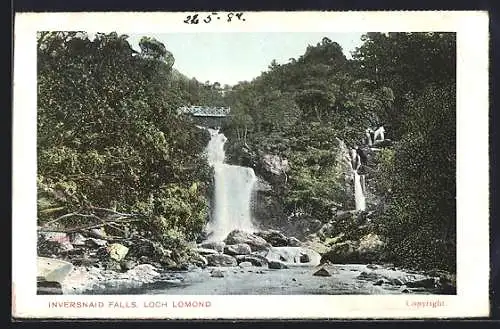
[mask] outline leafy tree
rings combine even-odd
[[[192,98],[188,83],[177,83],[181,77],[172,77],[173,56],[160,41],[142,37],[140,44],[141,52],[133,51],[124,35],[97,33],[93,41],[82,32],[39,32],[38,37],[38,168],[39,220],[41,225],[51,222],[63,228],[82,224],[93,217],[96,208],[105,208],[114,211],[137,214],[139,220],[124,225],[134,225],[140,234],[159,241],[171,241],[164,236],[173,232],[191,239],[199,233],[207,217],[207,189],[210,182],[210,172],[202,152],[208,140],[208,135],[177,115],[176,109]],[[70,215],[57,221],[64,214]]]

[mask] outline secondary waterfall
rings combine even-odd
[[[209,129],[211,137],[206,149],[209,164],[214,168],[215,191],[214,198],[214,208],[212,211],[212,217],[207,226],[207,231],[209,234],[209,240],[215,241],[222,240],[233,230],[242,230],[250,232],[255,231],[251,218],[250,204],[252,192],[257,179],[252,168],[231,165],[224,163],[225,157],[224,145],[227,139],[219,130]]]
[[[358,171],[354,171],[354,179],[355,199],[355,206],[356,210],[365,210],[366,205],[365,204],[365,198],[361,181],[361,176],[356,172]]]
[[[361,160],[359,155],[355,149],[352,149],[350,155],[350,162],[351,168],[353,172],[354,178],[354,185],[355,207],[356,210],[365,210],[366,206],[365,202],[364,189],[363,187],[364,183],[364,176],[359,175],[358,170],[361,165]]]

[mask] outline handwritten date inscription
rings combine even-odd
[[[213,21],[222,20],[227,22],[238,21],[245,21],[245,18],[243,16],[243,12],[234,13],[232,12],[225,14],[220,14],[216,12],[212,12],[212,13],[207,15],[203,14],[202,15],[198,14],[198,13],[186,16],[183,22],[187,24],[198,24],[202,22],[207,24]]]

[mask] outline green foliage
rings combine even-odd
[[[346,183],[344,158],[337,137],[349,147],[360,145],[366,128],[384,125],[395,147],[376,152],[370,160],[367,177],[370,191],[375,194],[378,217],[371,228],[384,235],[387,240],[388,251],[396,261],[412,267],[444,267],[453,271],[455,259],[455,92],[455,35],[451,33],[369,33],[363,36],[363,45],[356,50],[352,60],[346,59],[337,43],[325,38],[313,46],[309,46],[303,55],[283,65],[273,61],[266,72],[252,81],[238,84],[225,97],[231,106],[233,116],[225,128],[225,134],[233,144],[227,149],[234,161],[246,164],[256,163],[262,154],[278,154],[288,159],[290,164],[286,186],[274,185],[288,215],[299,212],[324,221],[330,220],[332,208],[350,209],[354,207],[351,186]],[[345,232],[359,232],[351,223],[336,223]]]
[[[415,117],[408,125],[408,132],[395,148],[393,159],[393,169],[387,172],[388,176],[380,178],[381,184],[390,185],[389,196],[391,201],[382,219],[385,225],[386,235],[393,246],[399,246],[392,250],[395,257],[414,266],[430,268],[439,263],[450,271],[455,269],[456,210],[455,189],[456,185],[455,120],[455,87],[438,87],[430,86],[419,98],[410,100],[408,104]],[[409,251],[419,257],[406,257]]]
[[[177,82],[181,77],[172,75],[173,56],[162,43],[150,38],[143,38],[140,43],[141,53],[135,52],[127,42],[127,36],[97,33],[92,41],[84,33],[62,32],[40,32],[38,38],[38,167],[39,217],[41,224],[61,215],[93,206],[146,215],[145,223],[137,223],[138,228],[159,240],[171,236],[174,230],[186,238],[192,238],[202,230],[207,212],[206,190],[210,181],[210,171],[202,152],[208,140],[208,133],[198,129],[177,114],[176,109],[189,101],[190,89]],[[60,223],[67,226],[78,224],[74,218]]]

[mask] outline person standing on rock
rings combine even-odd
[[[374,137],[373,142],[380,141],[384,141],[385,138],[384,137],[385,130],[383,126],[380,126],[374,133]]]

